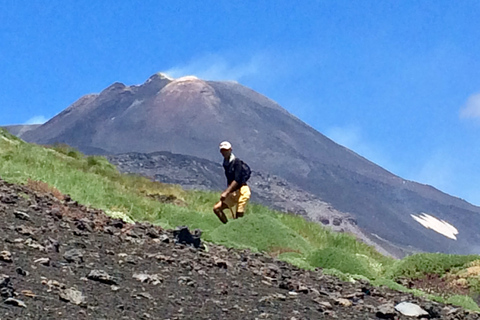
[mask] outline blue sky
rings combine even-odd
[[[440,0],[432,1],[295,1],[182,1],[74,1],[0,0],[0,125],[42,122],[60,112],[83,95],[98,92],[117,80],[128,85],[143,83],[152,74],[161,71],[176,77],[192,74],[208,80],[235,80],[269,97],[317,130],[399,176],[436,187],[480,206],[480,171],[477,166],[480,155],[480,2]]]

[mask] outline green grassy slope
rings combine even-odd
[[[472,269],[479,256],[462,256],[431,254],[416,255],[397,261],[381,255],[371,247],[357,241],[354,237],[347,234],[335,233],[317,224],[305,221],[302,217],[283,214],[258,205],[248,205],[245,217],[223,225],[212,212],[212,207],[219,197],[217,193],[197,191],[186,191],[178,186],[153,182],[145,178],[121,174],[103,157],[87,157],[67,146],[58,146],[49,148],[27,143],[0,129],[0,177],[9,182],[28,184],[34,187],[68,194],[79,203],[104,210],[107,214],[119,216],[129,221],[148,221],[166,228],[173,228],[180,225],[187,225],[190,229],[199,228],[203,231],[202,238],[206,241],[233,247],[265,252],[303,268],[310,269],[319,267],[346,280],[367,279],[378,285],[385,285],[418,294],[426,294],[422,291],[407,288],[398,283],[403,279],[417,279],[432,273],[455,280],[463,279],[462,283],[476,293],[480,281],[470,273],[465,277],[465,272]],[[431,298],[442,301],[449,299],[453,303],[471,308],[478,308],[470,297],[449,295],[445,292],[436,292]]]

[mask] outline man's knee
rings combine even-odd
[[[221,210],[222,204],[222,202],[220,201],[216,203],[213,208],[214,212],[216,210]]]
[[[225,224],[229,221],[228,220],[224,212],[219,208],[215,209],[214,207],[214,212],[220,220],[220,221]]]

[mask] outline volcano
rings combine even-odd
[[[358,225],[372,241],[401,255],[419,251],[467,254],[480,252],[480,208],[429,186],[406,180],[391,173],[365,158],[331,140],[291,114],[274,101],[236,82],[226,81],[207,81],[191,76],[174,79],[160,73],[152,76],[144,84],[128,86],[121,83],[114,83],[99,94],[86,95],[44,124],[21,135],[23,140],[40,144],[66,143],[88,154],[112,155],[132,152],[147,153],[163,151],[197,157],[218,162],[222,160],[217,148],[220,141],[227,140],[232,143],[234,153],[248,163],[254,171],[268,172],[280,177],[317,197],[339,211],[353,216]]]

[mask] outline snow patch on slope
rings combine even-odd
[[[421,213],[420,215],[411,214],[412,218],[414,219],[428,229],[431,229],[453,240],[457,240],[458,230],[454,226],[447,222],[439,219],[431,215],[425,213]]]

